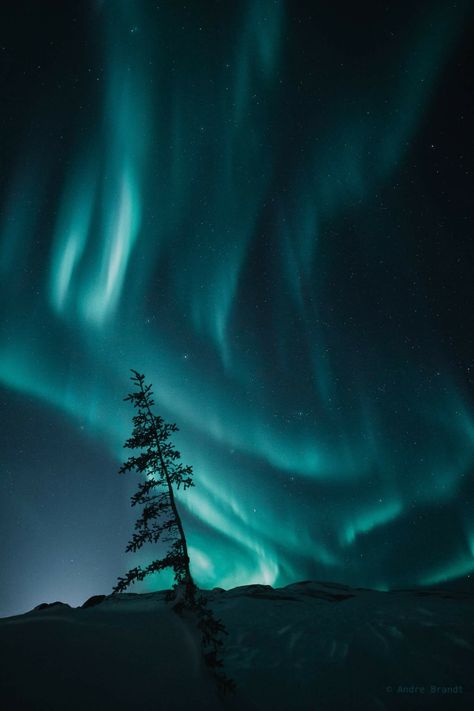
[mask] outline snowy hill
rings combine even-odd
[[[219,589],[204,592],[216,616],[224,621],[229,632],[224,653],[227,674],[237,682],[237,695],[221,700],[201,659],[198,635],[190,621],[173,613],[163,591],[150,594],[124,594],[91,600],[80,609],[57,603],[18,616],[0,619],[0,684],[2,709],[42,711],[110,709],[136,709],[212,711],[216,709],[242,710],[315,711],[458,709],[474,708],[474,594],[431,589],[382,592],[319,582],[301,582],[277,589],[261,585],[244,586],[226,591]]]

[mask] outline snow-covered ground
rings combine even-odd
[[[260,585],[243,586],[226,591],[218,589],[204,592],[216,616],[224,621],[229,632],[224,653],[227,674],[235,679],[238,693],[221,701],[212,679],[202,663],[198,635],[190,620],[173,613],[163,591],[151,594],[124,594],[107,597],[98,605],[78,609],[59,604],[13,617],[0,619],[0,708],[5,711],[27,709],[37,711],[112,709],[136,709],[208,711],[215,710],[336,711],[398,709],[417,710],[474,709],[474,596],[470,593],[428,590],[380,592],[318,582],[301,582],[277,589]]]

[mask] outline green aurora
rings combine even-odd
[[[73,61],[66,42],[58,48],[44,89],[29,89],[36,79],[9,75],[28,109],[15,130],[4,166],[0,231],[1,314],[0,373],[4,397],[32,398],[47,416],[53,411],[82,436],[94,439],[119,463],[131,416],[122,398],[127,392],[129,367],[140,369],[154,386],[161,414],[181,427],[178,439],[184,462],[194,466],[196,487],[179,498],[187,527],[194,573],[199,585],[228,587],[256,582],[274,585],[311,578],[378,587],[436,583],[474,572],[474,519],[473,508],[474,416],[469,394],[437,316],[442,267],[434,243],[447,244],[463,221],[451,225],[425,184],[425,172],[415,156],[433,141],[426,129],[468,21],[468,3],[402,3],[389,11],[367,4],[373,25],[351,12],[341,20],[339,9],[272,0],[178,4],[105,0],[85,5],[75,26],[84,47]],[[130,518],[125,480],[112,469],[95,473],[123,491],[125,524],[113,543],[122,551]],[[60,37],[73,15],[65,10],[50,32]],[[14,539],[15,522],[7,518],[3,524]]]

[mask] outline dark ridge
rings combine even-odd
[[[299,586],[311,584],[315,582],[316,581],[308,580],[304,580],[306,581],[301,581],[293,583],[291,583],[283,587],[295,586]]]
[[[89,598],[85,601],[81,607],[84,608],[89,608],[100,604],[107,596],[103,594],[97,594],[99,595],[94,595]]]
[[[37,611],[53,607],[60,606],[70,607],[71,606],[66,603],[60,602],[61,601],[56,601],[52,603],[42,603],[35,607],[34,610]]]
[[[257,584],[252,584],[250,585],[243,585],[228,589],[226,592],[228,593],[238,593],[243,592],[250,595],[255,594],[260,591],[264,592],[273,591],[274,589],[271,585]]]

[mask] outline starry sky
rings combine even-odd
[[[175,440],[185,463],[193,465],[196,486],[179,496],[196,582],[203,587],[264,583],[276,586],[311,578],[385,589],[465,579],[474,571],[474,380],[472,152],[472,5],[468,2],[342,2],[264,0],[32,2],[18,1],[1,6],[0,301],[0,616],[23,611],[43,601],[61,600],[77,606],[93,593],[107,593],[127,568],[152,561],[154,549],[124,554],[136,517],[128,499],[137,487],[136,475],[117,475],[131,428],[131,408],[123,399],[130,388],[130,367],[145,373],[155,390],[158,413],[181,428]],[[148,579],[137,591],[168,587],[170,578]]]

